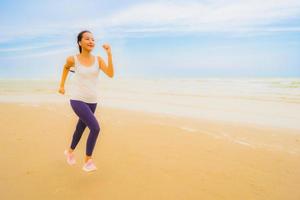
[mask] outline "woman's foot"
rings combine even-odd
[[[92,159],[90,159],[86,162],[85,163],[82,168],[84,171],[88,172],[92,171],[97,170],[97,168],[94,163]]]
[[[67,150],[65,150],[64,153],[65,157],[66,155],[67,163],[70,165],[74,165],[76,162],[75,158],[73,153],[71,153]]]

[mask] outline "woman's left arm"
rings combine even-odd
[[[112,55],[110,47],[108,44],[104,44],[103,47],[105,50],[107,54],[108,58],[108,67],[106,64],[104,60],[99,56],[98,57],[99,61],[99,65],[102,71],[107,75],[112,78],[114,75],[114,71],[112,59]]]

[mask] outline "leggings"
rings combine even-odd
[[[71,149],[75,149],[87,125],[90,130],[86,145],[86,154],[87,156],[91,156],[98,136],[100,131],[100,127],[96,118],[94,115],[97,105],[97,103],[88,103],[78,100],[76,100],[70,99],[70,103],[73,110],[79,118],[72,138]]]

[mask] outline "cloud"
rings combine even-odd
[[[15,47],[5,47],[0,49],[0,53],[7,53],[16,52],[32,50],[47,49],[45,48],[58,47],[65,43],[61,42],[48,42],[44,43],[46,42],[41,42],[37,44],[26,45]]]
[[[83,18],[79,15],[69,19],[63,19],[59,22],[55,21],[48,21],[42,24],[29,24],[22,28],[16,25],[8,27],[1,27],[5,32],[0,33],[0,43],[10,42],[15,39],[24,39],[40,37],[59,37],[62,39],[70,37],[74,38],[76,33],[83,29],[89,29],[96,33],[100,38],[107,37],[145,37],[160,34],[187,34],[210,33],[231,33],[243,35],[280,32],[299,32],[299,23],[294,25],[287,23],[291,20],[300,19],[300,0],[267,0],[263,1],[257,0],[227,0],[187,1],[154,1],[142,3],[138,3],[119,9],[112,10],[104,16],[93,15],[89,19]]]
[[[14,59],[12,60],[17,60],[21,58],[27,58],[42,57],[46,57],[50,55],[59,55],[63,53],[63,54],[68,55],[66,54],[71,54],[77,51],[76,50],[76,49],[75,49],[71,47],[67,48],[62,48],[53,50],[49,50],[40,52],[32,52],[24,54],[18,55],[13,55],[4,57],[0,57],[1,58],[7,60]]]
[[[204,3],[198,2],[175,3],[173,2],[153,2],[138,4],[113,14],[102,21],[105,26],[113,28],[119,27],[119,31],[129,32],[133,33],[134,32],[177,32],[222,32],[226,31],[235,32],[257,30],[258,27],[260,31],[264,31],[264,26],[275,24],[281,21],[300,17],[300,1],[294,0],[270,0],[262,1],[254,0],[250,1],[240,0],[238,1],[212,1]],[[276,30],[279,31],[294,31],[299,29],[293,29],[293,27],[289,27],[285,30],[283,26]],[[265,31],[268,31],[268,27],[266,27]]]

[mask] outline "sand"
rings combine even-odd
[[[216,200],[226,199],[253,200],[265,199],[300,200],[300,135],[297,130],[287,129],[282,129],[239,123],[233,123],[209,120],[193,119],[107,107],[98,106],[95,115],[99,121],[101,130],[93,154],[94,160],[99,170],[90,173],[84,172],[81,168],[84,160],[86,140],[90,130],[86,129],[82,138],[75,151],[77,163],[74,167],[68,165],[63,154],[64,149],[69,146],[77,119],[69,104],[65,103],[0,103],[0,110],[1,138],[0,142],[1,158],[0,183],[0,199],[7,200],[18,199],[53,199],[57,200],[64,199],[98,199],[113,200],[136,199],[140,200],[149,199],[191,200],[195,199]]]

